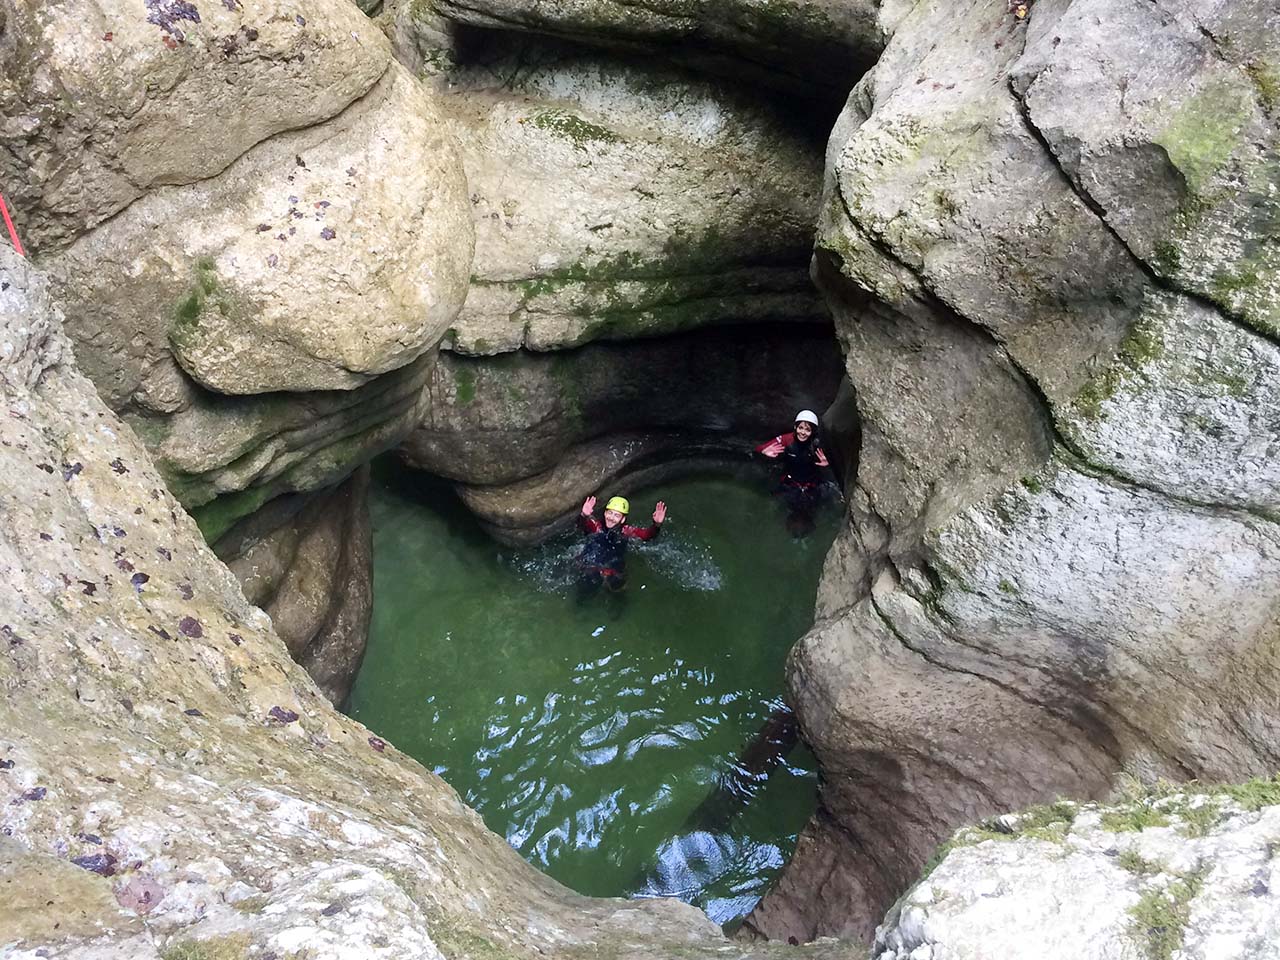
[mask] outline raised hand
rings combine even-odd
[[[766,457],[775,458],[781,455],[784,451],[785,447],[780,438],[775,438],[758,451]]]
[[[581,515],[590,517],[593,514],[597,501],[595,496],[589,496],[585,500],[581,510]]]
[[[816,462],[819,467],[829,467],[829,462],[824,452],[820,447],[816,449]]]
[[[655,523],[660,524],[664,522],[666,517],[666,506],[664,501],[657,501],[653,514],[653,519]]]

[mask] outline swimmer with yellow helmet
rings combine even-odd
[[[581,569],[580,590],[592,592],[603,584],[611,590],[621,590],[625,585],[625,565],[626,543],[627,539],[652,540],[657,536],[666,517],[666,504],[658,500],[652,515],[652,525],[645,527],[628,525],[625,521],[630,509],[629,502],[624,497],[614,496],[606,503],[602,521],[593,516],[597,501],[593,495],[585,500],[579,518],[579,525],[588,538],[576,561]]]

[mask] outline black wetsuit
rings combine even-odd
[[[648,527],[642,527],[620,524],[610,528],[591,516],[582,515],[579,519],[580,527],[589,535],[584,548],[576,559],[581,571],[580,585],[593,589],[603,584],[614,590],[621,590],[625,585],[625,560],[628,539],[650,540],[657,537],[662,525],[655,523]]]

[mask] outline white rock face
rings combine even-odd
[[[954,848],[931,873],[896,904],[876,934],[873,956],[879,960],[1104,960],[1175,956],[1188,960],[1274,960],[1280,953],[1280,863],[1275,856],[1275,839],[1280,828],[1280,805],[1250,812],[1226,799],[1176,796],[1149,807],[1170,825],[1122,831],[1124,810],[1087,807],[1048,840],[1017,837],[983,839],[981,831],[961,830]],[[1212,824],[1202,836],[1197,805],[1213,809]],[[1191,822],[1174,811],[1190,810]]]

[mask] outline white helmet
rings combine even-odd
[[[815,413],[811,410],[805,409],[796,414],[794,418],[795,423],[806,422],[811,424],[816,427],[819,426],[819,420]]]

